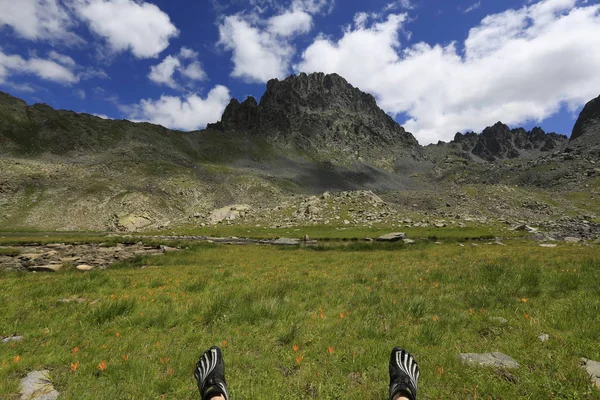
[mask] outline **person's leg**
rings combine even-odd
[[[395,347],[391,352],[389,368],[390,382],[390,400],[416,400],[417,386],[420,373],[417,363],[411,355],[400,347]]]
[[[229,400],[227,389],[227,384],[225,378],[225,368],[221,350],[218,347],[214,346],[204,352],[197,363],[195,369],[194,374],[202,400]]]

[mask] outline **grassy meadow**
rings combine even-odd
[[[502,246],[480,242],[478,246],[425,242],[416,245],[332,242],[312,248],[192,244],[185,250],[156,257],[136,258],[107,270],[90,272],[64,271],[54,274],[0,273],[0,335],[23,334],[23,341],[0,345],[0,399],[18,399],[19,380],[33,369],[50,369],[52,381],[65,399],[198,399],[192,370],[202,350],[216,344],[223,348],[232,399],[387,399],[389,351],[398,344],[412,352],[422,368],[419,399],[600,399],[600,392],[591,385],[579,365],[581,356],[600,361],[600,248],[561,244],[556,248],[539,248],[535,243],[513,238]],[[457,353],[501,351],[519,361],[521,369],[506,371],[461,365],[456,359]],[[551,339],[543,343],[537,337],[545,332]],[[507,323],[497,322],[496,317],[506,318]]]

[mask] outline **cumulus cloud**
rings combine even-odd
[[[146,121],[165,126],[174,129],[179,129],[189,131],[204,128],[206,124],[218,121],[230,100],[229,90],[225,86],[217,85],[207,94],[206,98],[202,98],[196,94],[188,95],[184,97],[170,96],[163,96],[157,100],[147,99],[143,100],[138,104],[130,108],[129,113],[129,118],[140,121]]]
[[[174,75],[177,71],[183,77],[193,81],[200,81],[206,79],[206,74],[198,60],[198,54],[189,48],[183,47],[178,55],[173,56],[169,54],[159,65],[152,66],[148,76],[150,80],[159,85],[165,85],[173,89],[182,89],[182,86],[176,82]],[[187,65],[184,64],[187,60]]]
[[[249,3],[255,8],[253,13],[240,13],[224,17],[219,27],[220,40],[219,44],[231,52],[234,68],[231,75],[249,82],[263,83],[273,78],[283,78],[289,73],[292,59],[296,52],[292,39],[297,36],[309,33],[313,26],[313,15],[319,13],[326,13],[331,11],[335,3],[331,0],[294,0],[288,4],[288,8],[278,10],[276,14],[266,19],[262,15],[265,11],[275,6],[271,0],[254,0]]]
[[[130,50],[136,58],[154,58],[167,48],[171,39],[178,36],[179,31],[171,21],[169,16],[154,4],[131,0],[77,0],[73,6],[78,15],[88,23],[91,31],[104,38],[112,51],[116,53]]]
[[[29,40],[37,40],[60,41],[71,43],[82,42],[82,39],[71,31],[75,24],[74,20],[67,10],[61,4],[58,0],[0,0],[0,27],[5,26],[11,27],[17,35]]]
[[[14,75],[35,75],[41,79],[67,85],[79,82],[80,78],[73,70],[74,65],[64,65],[55,61],[36,57],[32,57],[27,60],[19,55],[11,55],[4,53],[0,48],[0,83],[4,83],[9,76]]]
[[[451,139],[456,131],[479,130],[499,120],[512,125],[532,120],[540,121],[556,113],[564,104],[574,109],[597,95],[600,87],[600,53],[592,50],[600,47],[600,5],[579,4],[576,0],[544,0],[518,9],[488,16],[472,29],[464,43],[454,42],[447,45],[420,43],[407,47],[401,44],[400,37],[406,18],[406,14],[392,14],[380,21],[358,23],[344,31],[341,39],[335,41],[324,37],[317,38],[304,52],[296,70],[307,72],[319,71],[339,73],[355,85],[375,95],[381,107],[392,115],[407,114],[404,126],[414,133],[422,144]]]

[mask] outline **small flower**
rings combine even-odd
[[[228,344],[228,341],[227,340],[223,340],[221,343],[221,346],[224,348],[226,348]]]
[[[328,347],[328,352],[329,354],[333,354],[334,350],[335,349],[331,346]]]
[[[325,319],[325,314],[323,309],[320,309],[320,317],[321,319]]]
[[[436,315],[435,314],[432,318],[432,320],[437,322],[438,320],[439,322],[439,317]]]
[[[293,345],[293,347],[292,347],[294,352],[297,352],[299,350],[299,346],[297,345]]]
[[[171,377],[172,376],[174,372],[173,368],[169,368],[169,370],[167,372],[167,376]]]
[[[345,314],[344,313],[340,313],[339,315],[342,320],[345,316]]]
[[[121,335],[119,332],[116,332],[115,335],[118,339]]]
[[[80,364],[78,360],[77,362],[73,363],[74,362],[70,363],[70,369],[73,373],[74,372],[78,369]]]
[[[18,355],[14,357],[13,360],[14,363],[18,363],[21,359],[21,357],[22,356]]]
[[[521,302],[526,303],[528,302],[528,298],[523,298],[522,297]]]
[[[100,362],[97,367],[100,371],[104,371],[107,367],[107,362],[104,360]]]
[[[296,362],[299,366],[300,365],[304,357],[303,355],[301,356],[296,357]]]
[[[437,372],[441,377],[444,373],[444,369],[441,367],[436,365],[435,369],[436,369]]]
[[[122,357],[124,361],[128,361],[129,359],[129,355],[127,354],[123,355]]]
[[[527,319],[531,318],[530,317],[530,315],[528,314],[524,314],[524,317]]]
[[[80,349],[78,348],[80,347],[74,347],[72,350],[72,354],[74,354],[78,353]]]

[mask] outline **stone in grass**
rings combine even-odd
[[[600,362],[595,361],[584,358],[582,358],[581,361],[582,368],[584,368],[589,376],[590,380],[596,385],[599,390],[600,388]]]
[[[576,244],[581,242],[581,240],[580,238],[572,237],[565,237],[564,240],[567,243]]]
[[[548,248],[555,248],[558,246],[555,244],[540,244],[539,247]]]
[[[45,370],[40,371],[31,371],[26,377],[21,380],[20,387],[21,400],[56,400],[59,396],[59,392],[55,390],[49,377],[49,371]]]
[[[406,234],[402,232],[393,232],[395,233],[391,233],[383,235],[378,238],[377,237],[377,241],[391,242],[395,242],[406,238]]]
[[[490,366],[502,368],[519,368],[520,366],[517,361],[510,357],[504,354],[497,352],[490,353],[463,353],[458,355],[459,360],[466,364],[481,366]]]
[[[403,239],[403,242],[408,245],[415,244],[416,242],[414,240],[406,238],[407,239]]]
[[[20,341],[24,339],[24,337],[22,336],[21,336],[14,335],[3,338],[1,341],[3,343],[7,343]]]
[[[550,338],[551,337],[547,334],[543,334],[538,337],[538,338],[541,342],[545,342],[549,340]]]
[[[85,271],[90,271],[96,268],[96,267],[85,264],[81,264],[76,267],[77,270],[87,272]]]

